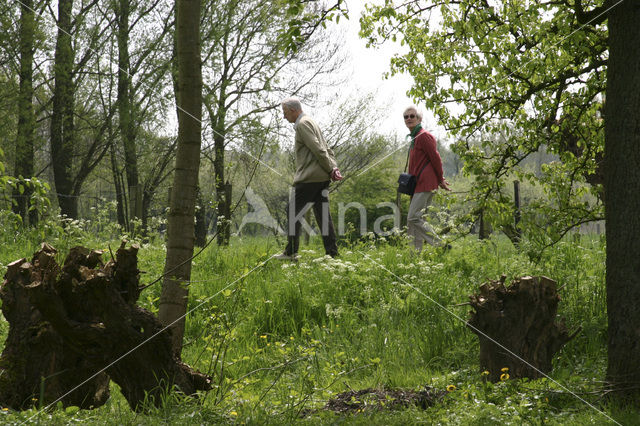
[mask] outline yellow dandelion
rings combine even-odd
[[[235,411],[231,411],[230,413],[232,416],[236,416],[239,414]]]
[[[509,368],[507,367],[503,367],[501,370],[501,372],[505,373],[509,371]]]
[[[501,381],[505,381],[509,379],[509,377],[510,377],[508,373],[503,373],[502,375],[501,373],[500,379]]]
[[[265,339],[268,337],[265,335],[261,335],[260,337],[261,339]]]
[[[451,384],[446,387],[447,392],[452,392],[456,390],[456,386]]]
[[[491,373],[487,370],[485,370],[480,374],[483,376],[487,376]]]
[[[4,408],[3,406],[2,411],[9,411],[9,408],[5,407]]]

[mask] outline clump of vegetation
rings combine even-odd
[[[635,412],[602,405],[600,381],[605,369],[606,327],[603,254],[604,246],[598,238],[585,237],[547,249],[535,264],[506,238],[497,236],[483,241],[470,238],[458,241],[446,254],[431,248],[417,256],[401,237],[390,242],[363,239],[342,248],[340,259],[323,256],[320,242],[314,239],[302,251],[299,263],[277,263],[269,258],[280,251],[278,242],[269,237],[232,239],[230,247],[210,246],[194,259],[183,356],[184,361],[213,377],[213,389],[194,400],[168,392],[161,407],[150,407],[146,416],[133,415],[119,392],[114,390],[108,403],[96,410],[51,409],[1,413],[7,423],[46,421],[61,424],[76,421],[105,424],[264,422],[268,418],[279,423],[301,422],[324,423],[338,422],[402,424],[420,422],[461,424],[495,422],[510,424],[555,422],[579,424],[608,422],[608,415],[623,423]],[[477,337],[465,326],[469,308],[464,303],[480,284],[504,274],[509,278],[525,275],[544,275],[555,278],[562,289],[559,313],[570,327],[581,325],[584,331],[560,350],[549,378],[532,381],[511,379],[506,371],[498,383],[490,383],[479,367]],[[340,413],[325,409],[327,402],[368,388],[377,396],[392,388],[417,395],[427,387],[446,395],[427,408],[417,404],[378,403],[378,408]],[[158,238],[139,251],[142,284],[150,283],[163,272],[164,250]],[[116,238],[85,231],[92,226],[75,222],[72,232],[50,235],[69,245],[93,238],[97,249],[115,245]],[[7,264],[38,243],[37,232],[18,236],[0,253],[0,263]],[[160,282],[144,289],[139,302],[153,312],[157,312]]]

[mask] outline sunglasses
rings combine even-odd
[[[408,114],[410,115],[405,115],[403,116],[405,120],[410,118],[412,119],[416,117],[416,115],[414,114]]]

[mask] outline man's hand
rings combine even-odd
[[[338,168],[337,167],[333,169],[330,175],[331,180],[334,181],[338,181],[343,179],[343,177],[340,172]]]

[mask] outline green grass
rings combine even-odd
[[[264,424],[422,424],[614,424],[599,409],[623,424],[637,424],[638,411],[602,405],[599,391],[606,366],[606,325],[603,248],[599,240],[584,239],[550,248],[536,264],[499,236],[487,241],[461,240],[447,254],[428,249],[417,257],[406,243],[363,242],[341,249],[341,257],[335,260],[324,257],[318,240],[303,248],[301,261],[296,264],[266,261],[282,247],[273,239],[234,239],[229,247],[210,246],[194,260],[183,360],[214,378],[214,389],[198,401],[169,395],[163,406],[144,415],[132,413],[114,383],[110,402],[96,411],[63,410],[16,412],[2,411],[0,422],[10,424],[64,424],[75,423],[110,424],[203,424],[233,423]],[[550,379],[531,381],[510,380],[493,385],[484,382],[478,364],[478,338],[464,326],[470,308],[463,304],[480,284],[503,274],[511,278],[523,275],[547,275],[562,285],[560,311],[570,330],[582,325],[583,332],[559,351]],[[373,387],[434,388],[442,390],[451,384],[456,387],[437,405],[427,409],[411,408],[340,415],[320,410],[329,398],[343,391]],[[143,245],[138,256],[145,284],[161,275],[165,252],[160,240]],[[22,235],[4,243],[0,258],[0,273],[11,260],[31,255],[37,245],[38,235]],[[118,247],[119,240],[101,241],[80,232],[76,238],[62,233],[49,235],[60,251],[80,243],[96,248]],[[143,291],[139,303],[156,312],[161,282]],[[2,319],[0,330],[5,335],[8,325]],[[591,408],[571,391],[598,409]],[[306,411],[313,413],[305,418],[299,415]]]

